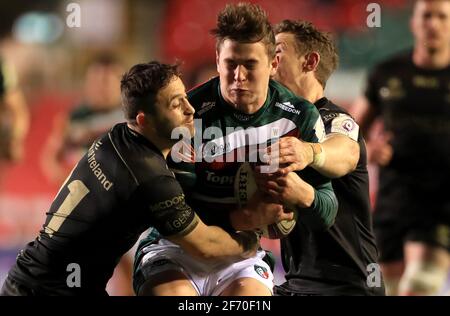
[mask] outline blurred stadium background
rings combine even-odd
[[[66,176],[74,164],[70,161],[64,161],[54,149],[55,144],[63,142],[63,126],[70,112],[81,101],[86,68],[89,61],[99,54],[112,54],[121,60],[125,69],[136,63],[156,59],[166,62],[182,61],[185,82],[188,88],[214,75],[215,71],[214,41],[208,31],[214,27],[217,13],[225,4],[239,2],[230,0],[82,0],[74,1],[40,0],[1,1],[0,8],[0,57],[9,70],[7,76],[24,94],[31,118],[30,129],[25,142],[25,154],[21,162],[13,164],[0,163],[0,286],[20,247],[35,237],[43,222],[45,213],[64,178],[54,174],[61,169]],[[276,23],[286,18],[310,20],[321,28],[332,32],[337,40],[341,61],[339,69],[331,78],[327,86],[327,95],[337,103],[348,107],[363,90],[367,71],[375,63],[396,52],[412,45],[412,38],[407,27],[411,3],[407,0],[360,1],[346,0],[261,0],[252,2],[259,4],[268,12],[271,22]],[[108,286],[111,295],[130,295],[126,274],[118,272]],[[377,2],[381,7],[381,27],[368,28],[366,21],[368,15],[367,4],[371,2]],[[67,20],[72,12],[70,2],[80,6],[81,27],[68,27]],[[376,188],[376,170],[371,166],[371,193],[373,198]],[[264,241],[265,245],[279,254],[277,241]],[[278,263],[276,283],[282,282],[282,268]]]

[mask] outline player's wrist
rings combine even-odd
[[[255,231],[242,231],[238,232],[241,238],[241,243],[243,251],[241,255],[242,258],[249,258],[255,255],[257,249],[259,245],[260,235],[260,234]]]
[[[316,168],[321,168],[325,163],[325,153],[321,144],[319,143],[308,143],[312,149],[313,155],[312,163],[310,165],[311,167]]]

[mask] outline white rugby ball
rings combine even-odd
[[[234,183],[234,193],[240,207],[245,206],[249,200],[257,190],[257,186],[251,166],[248,162],[244,162],[240,167],[237,172],[235,176]],[[286,237],[294,228],[296,224],[297,217],[297,213],[298,212],[294,211],[294,220],[283,220],[277,223],[272,224],[267,226],[260,229],[263,237],[271,239],[278,239]]]

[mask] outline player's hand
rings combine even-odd
[[[303,180],[295,172],[291,172],[286,175],[270,174],[261,174],[255,171],[255,178],[260,189],[265,193],[272,197],[276,201],[278,201],[285,206],[285,211],[293,211],[292,208],[297,207],[305,208],[311,206],[315,196],[313,187]]]
[[[393,149],[389,142],[392,137],[392,133],[384,133],[383,135],[375,137],[375,138],[370,140],[367,144],[366,149],[367,147],[367,153],[369,163],[374,163],[380,166],[386,166],[391,161],[393,154]]]
[[[279,166],[277,173],[282,175],[286,175],[293,171],[298,171],[302,170],[312,163],[314,157],[312,147],[307,143],[295,137],[282,137],[279,141],[268,148],[268,157],[266,157],[271,165],[275,165]]]
[[[239,236],[241,240],[241,245],[242,243],[244,251],[241,256],[241,257],[245,259],[250,258],[255,256],[260,245],[260,236],[257,232],[253,231],[241,231],[237,233]]]
[[[243,210],[247,217],[250,223],[250,226],[254,228],[259,228],[270,225],[276,222],[283,220],[291,220],[294,218],[294,214],[291,212],[286,212],[281,204],[276,202],[271,198],[261,192],[257,191],[248,202],[247,206]]]

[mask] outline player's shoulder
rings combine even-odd
[[[343,134],[347,136],[356,141],[358,141],[359,133],[359,126],[351,115],[343,108],[337,105],[331,101],[324,97],[315,102],[320,114],[326,130],[326,134],[333,133],[338,133]]]
[[[402,51],[386,59],[375,65],[372,69],[371,73],[388,72],[394,72],[400,69],[404,69],[408,67],[414,67],[412,60],[412,53],[412,50]]]
[[[197,112],[203,108],[216,102],[217,102],[218,97],[219,81],[219,77],[215,77],[201,84],[194,87],[187,92],[188,98],[190,102],[193,106]]]
[[[111,142],[116,157],[124,166],[135,180],[137,184],[149,181],[149,179],[161,176],[173,176],[173,175],[168,168],[164,158],[159,149],[146,138],[127,127],[126,123],[121,123],[114,126],[108,134],[109,141]]]
[[[342,114],[351,117],[351,115],[342,107],[336,104],[324,96],[323,98],[322,98],[315,102],[315,105],[319,111],[320,114],[324,122],[325,123],[330,120]]]

